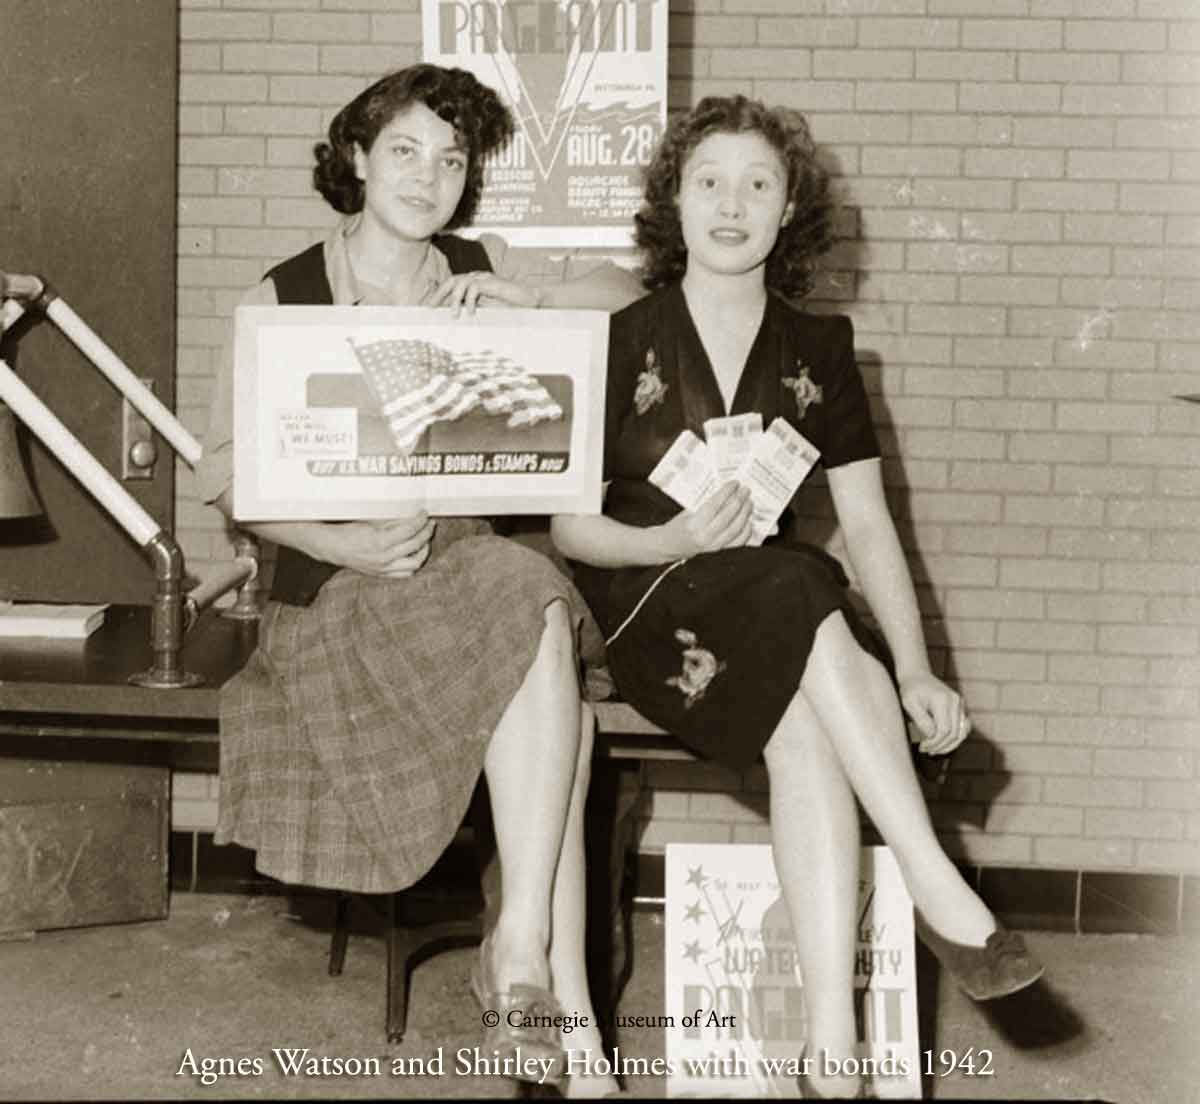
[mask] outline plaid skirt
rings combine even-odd
[[[255,849],[257,870],[284,882],[363,892],[386,892],[408,887],[427,872],[452,840],[469,805],[492,733],[536,657],[548,604],[560,598],[568,603],[582,656],[595,661],[603,654],[599,632],[576,589],[548,558],[515,542],[491,534],[486,522],[442,518],[428,562],[408,580],[382,580],[343,570],[328,581],[308,608],[271,603],[262,621],[258,648],[245,668],[221,691],[220,817],[214,840]]]

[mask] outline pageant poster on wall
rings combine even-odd
[[[497,91],[513,111],[517,126],[514,140],[489,162],[476,228],[501,232],[512,245],[628,247],[633,216],[641,200],[641,169],[647,164],[666,121],[668,0],[422,0],[424,59],[435,64],[466,69]]]
[[[238,520],[346,520],[394,517],[419,506],[433,515],[599,513],[608,315],[600,311],[480,309],[470,318],[428,308],[324,306],[241,307],[235,315],[234,514]]]
[[[806,1049],[807,1035],[803,989],[789,917],[768,844],[669,844],[666,849],[666,981],[668,1097],[723,1096],[746,1098],[798,1098],[797,1063]],[[855,979],[861,1053],[870,1071],[871,1096],[881,1099],[920,1099],[920,1078],[912,903],[889,848],[867,847],[862,849]]]

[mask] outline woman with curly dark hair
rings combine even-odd
[[[337,114],[329,127],[329,139],[315,146],[314,186],[334,209],[347,216],[363,210],[367,186],[357,167],[357,151],[370,152],[380,132],[392,122],[397,113],[417,101],[453,128],[464,151],[474,154],[464,161],[464,181],[457,207],[439,232],[449,231],[471,224],[482,194],[485,157],[503,146],[513,135],[512,116],[493,91],[478,82],[470,72],[424,64],[410,67],[377,81]]]
[[[699,754],[740,770],[763,758],[770,781],[770,825],[776,866],[793,923],[808,1013],[806,1094],[850,1095],[866,1086],[842,1064],[857,1053],[853,993],[860,838],[857,797],[895,855],[917,907],[920,933],[972,996],[988,1000],[1033,983],[1042,971],[1017,935],[1003,931],[942,849],[931,824],[908,748],[902,709],[916,722],[923,753],[951,752],[971,730],[962,700],[930,670],[912,582],[884,495],[878,448],[847,317],[806,315],[787,302],[811,288],[817,256],[831,244],[828,186],[803,117],[739,97],[706,99],[670,124],[648,172],[637,232],[651,294],[618,313],[612,320],[606,417],[606,497],[603,516],[555,517],[552,532],[607,635],[609,665],[623,697]],[[735,423],[710,420],[754,415],[823,464],[851,563],[887,640],[887,647],[862,624],[849,599],[845,572],[826,552],[789,538],[786,512],[775,529],[737,476],[698,493],[690,508],[681,508],[650,476],[684,430],[713,442]]]
[[[598,652],[599,636],[580,595],[548,558],[496,534],[484,518],[430,518],[418,511],[388,521],[243,523],[279,549],[273,587],[255,656],[221,694],[221,790],[217,843],[236,842],[255,850],[258,869],[282,881],[366,892],[398,891],[421,878],[453,839],[481,772],[487,780],[501,866],[501,903],[471,979],[477,996],[499,1021],[485,1033],[482,1053],[522,1079],[558,1081],[567,1062],[558,1027],[564,1012],[578,1018],[571,1046],[600,1053],[601,1038],[588,991],[584,958],[583,804],[588,784],[593,716],[580,699],[577,649]],[[465,71],[420,64],[381,79],[340,110],[316,151],[315,186],[344,217],[325,240],[277,266],[241,300],[247,304],[494,305],[615,308],[639,293],[635,278],[610,265],[573,274],[569,266],[533,272],[495,236],[472,242],[444,232],[469,223],[479,202],[484,158],[512,136],[512,118],[495,94]],[[200,480],[201,495],[231,516],[232,355],[221,366]],[[567,1096],[601,1095],[618,1088],[610,1076],[571,1076]]]
[[[769,110],[763,103],[742,97],[725,99],[710,98],[708,107],[667,130],[646,173],[643,205],[635,217],[636,240],[643,256],[643,282],[647,288],[658,289],[679,281],[687,270],[688,251],[684,239],[678,199],[684,164],[697,144],[708,134],[722,130],[739,133],[758,132],[777,152],[787,173],[791,217],[778,230],[776,241],[766,259],[763,274],[766,287],[787,299],[800,299],[812,289],[819,256],[832,246],[832,206],[828,193],[828,176],[817,160],[816,148],[803,115],[784,109]]]

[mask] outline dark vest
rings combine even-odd
[[[333,305],[333,293],[325,270],[323,243],[316,244],[274,267],[267,274],[275,286],[279,305]],[[337,565],[315,559],[295,549],[280,544],[277,550],[276,568],[270,598],[286,604],[304,606],[311,604],[323,584],[339,569]],[[453,273],[492,270],[486,250],[479,242],[446,234],[434,238],[434,244],[446,257]]]

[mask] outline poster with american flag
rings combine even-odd
[[[239,521],[386,518],[422,507],[433,515],[599,513],[608,315],[601,311],[479,310],[472,316],[425,308],[280,306],[238,308],[235,333],[234,514]]]
[[[509,358],[488,348],[456,355],[428,341],[405,339],[385,339],[352,347],[393,434],[398,450],[410,454],[426,429],[438,421],[455,421],[480,406],[490,415],[506,415],[508,427],[520,427],[563,417],[563,409],[536,378]]]

